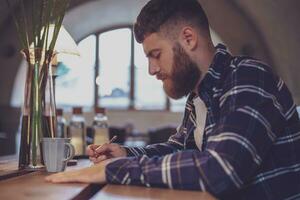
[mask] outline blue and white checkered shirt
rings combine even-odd
[[[196,94],[191,93],[187,101],[183,121],[177,133],[171,136],[166,143],[155,144],[144,147],[126,148],[130,157],[122,158],[110,163],[106,168],[106,176],[109,183],[143,185],[150,187],[162,187],[203,191],[207,191],[219,198],[228,199],[300,199],[300,126],[295,104],[289,91],[281,78],[277,77],[265,63],[248,57],[233,57],[226,50],[225,46],[218,45],[213,61],[199,87],[199,96],[204,102],[207,108],[206,122],[201,151],[196,146],[193,133],[195,128],[196,115],[192,100]]]

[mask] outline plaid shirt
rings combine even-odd
[[[282,80],[274,74],[265,63],[248,57],[233,57],[226,50],[225,46],[219,44],[211,66],[198,87],[199,96],[204,102],[207,108],[206,124],[204,130],[202,150],[197,149],[194,139],[195,120],[196,116],[194,106],[192,101],[196,94],[191,93],[187,101],[183,121],[176,134],[170,137],[166,143],[154,144],[143,148],[139,147],[130,148],[126,147],[129,157],[118,159],[106,166],[106,175],[108,183],[143,185],[150,187],[169,187],[167,188],[207,191],[221,199],[300,199],[300,127],[295,105],[288,89]]]

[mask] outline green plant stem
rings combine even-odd
[[[33,93],[32,100],[32,138],[31,144],[32,150],[32,165],[35,166],[37,165],[37,148],[39,129],[40,120],[39,117],[39,89],[38,87],[39,71],[38,67],[39,69],[38,63],[34,63],[34,74],[32,82],[32,89]]]

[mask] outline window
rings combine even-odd
[[[55,86],[56,102],[58,107],[62,107],[66,108],[74,106],[92,107],[94,103],[94,79],[93,79],[95,72],[95,44],[96,36],[91,35],[80,42],[78,45],[80,53],[80,58],[73,55],[62,54],[58,54],[58,64],[56,73],[59,75],[55,79]],[[24,91],[26,75],[27,65],[24,59],[21,63],[15,80],[11,102],[11,105],[15,107],[21,107],[23,102]]]
[[[136,81],[135,90],[135,107],[138,109],[161,109],[159,110],[165,109],[166,105],[166,96],[163,90],[162,82],[157,80],[154,76],[150,76],[148,73],[148,62],[143,50],[142,45],[135,42],[134,45],[134,53],[135,53],[134,57]]]
[[[94,92],[94,78],[95,69],[94,71],[95,61],[95,50],[96,48],[95,44],[96,36],[92,35],[86,38],[79,43],[78,46],[80,54],[80,58],[74,57],[76,56],[64,55],[62,54],[59,60],[57,68],[58,77],[56,78],[55,85],[56,102],[58,107],[67,107],[76,106],[91,107],[93,106]]]
[[[132,28],[119,28],[121,29],[110,30],[99,34],[98,44],[95,46],[98,46],[99,63],[95,62],[98,67],[96,82],[98,88],[97,93],[98,98],[96,100],[98,105],[114,109],[126,109],[130,108],[148,110],[164,110],[166,107],[167,98],[163,90],[162,83],[148,74],[148,62],[143,50],[142,45],[136,42],[133,37]]]
[[[99,87],[99,96],[98,100],[99,104],[104,107],[117,108],[125,108],[125,109],[129,107],[130,83],[130,68],[131,60],[130,62],[131,36],[131,30],[127,28],[109,31],[99,35],[99,41],[99,73],[97,79],[97,83]]]

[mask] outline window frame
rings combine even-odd
[[[126,25],[122,26],[115,26],[104,29],[100,31],[95,32],[81,39],[78,43],[79,43],[87,37],[93,34],[96,38],[95,51],[94,69],[95,71],[93,84],[94,82],[94,107],[98,107],[100,105],[99,102],[101,102],[101,98],[99,96],[99,87],[96,83],[96,79],[99,75],[100,68],[101,68],[99,55],[100,49],[99,39],[100,35],[106,32],[115,30],[119,29],[128,28],[131,32],[131,38],[130,69],[129,76],[130,84],[129,105],[127,109],[127,110],[136,111],[134,110],[143,111],[161,111],[170,112],[171,110],[171,102],[168,96],[166,94],[166,99],[164,109],[150,109],[152,110],[144,109],[137,109],[135,106],[135,87],[136,81],[135,62],[134,64],[135,56],[135,47],[134,49],[135,41],[134,34],[132,25]],[[109,109],[118,110],[123,110],[125,109],[117,108],[111,108]]]

